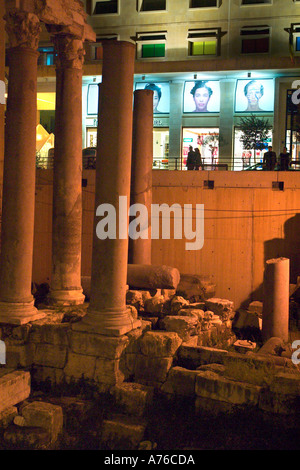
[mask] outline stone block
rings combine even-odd
[[[300,399],[299,395],[291,395],[284,393],[278,393],[266,389],[262,391],[260,395],[259,402],[259,409],[271,414],[286,415],[299,415]]]
[[[103,383],[110,385],[114,385],[123,382],[124,378],[125,378],[124,371],[121,370],[120,364],[120,360],[118,359],[96,358],[94,380],[98,382]]]
[[[155,296],[146,300],[144,303],[144,309],[146,313],[155,314],[159,314],[163,313],[165,300],[164,296]]]
[[[232,301],[225,299],[215,298],[210,298],[205,302],[207,310],[211,310],[214,314],[219,316],[222,320],[223,321],[233,318],[235,312],[234,311],[234,304]]]
[[[195,411],[196,415],[199,414],[204,413],[206,418],[208,413],[212,416],[216,417],[221,414],[228,414],[232,413],[238,409],[239,405],[227,402],[208,398],[200,397],[196,397],[195,402]]]
[[[260,301],[254,301],[249,304],[248,309],[249,312],[254,312],[258,314],[260,316],[262,316],[263,307],[263,303]]]
[[[63,346],[68,346],[68,332],[70,329],[70,323],[44,323],[40,322],[33,325],[33,326],[30,332],[30,341],[36,343],[46,343]]]
[[[199,325],[198,319],[194,316],[185,316],[171,315],[163,318],[160,323],[161,328],[167,331],[172,331],[177,333],[180,338],[184,341],[189,341],[190,336],[197,335],[198,331]]]
[[[34,358],[34,364],[39,365],[50,367],[60,368],[64,368],[67,358],[67,347],[62,345],[57,345],[42,343],[37,343]]]
[[[174,355],[181,344],[182,340],[177,333],[173,332],[157,331],[149,331],[144,334],[140,341],[140,349],[143,354],[147,356],[160,357],[174,356]]]
[[[159,358],[148,356],[144,356],[140,354],[136,356],[135,368],[134,373],[135,377],[135,381],[148,384],[151,384],[159,382],[163,382],[166,380],[167,374],[172,365],[173,359],[172,357],[163,357]]]
[[[0,412],[0,428],[5,428],[10,424],[12,423],[14,419],[17,415],[18,414],[18,410],[16,406],[12,406],[5,409]]]
[[[228,355],[228,351],[209,347],[201,346],[195,347],[182,345],[178,350],[177,358],[178,356],[178,365],[191,369],[194,369],[202,365],[211,363],[215,363],[224,364],[224,358]]]
[[[12,423],[5,431],[3,437],[5,442],[14,449],[18,448],[22,449],[31,450],[47,450],[51,444],[50,436],[47,430],[39,427],[20,427]]]
[[[23,368],[30,367],[33,363],[34,359],[35,345],[30,343],[20,344],[16,344],[12,341],[6,341],[6,363],[7,367],[12,368],[25,367]]]
[[[194,370],[190,370],[177,366],[170,369],[166,380],[162,386],[161,391],[165,393],[183,396],[195,397],[195,380],[198,372]]]
[[[260,330],[262,329],[262,320],[258,315],[256,312],[240,309],[236,312],[235,316],[233,320],[233,324],[234,328],[238,329],[253,328]]]
[[[300,395],[300,373],[296,374],[285,372],[279,372],[275,375],[274,379],[270,385],[270,391],[276,393],[288,395]]]
[[[127,354],[140,352],[140,340],[143,334],[143,330],[142,328],[138,328],[138,329],[131,330],[130,332],[126,333],[126,335],[128,339],[128,343],[126,344],[126,348],[125,353]]]
[[[60,369],[52,367],[35,366],[32,372],[31,371],[32,379],[33,381],[37,383],[42,383],[46,381],[48,381],[52,384],[56,384],[62,382],[64,378],[64,374],[63,369]]]
[[[6,369],[0,369],[0,412],[17,404],[28,398],[30,394],[31,390],[30,382],[30,373],[26,371],[14,371],[4,368]]]
[[[71,378],[78,379],[83,377],[89,379],[93,379],[95,373],[96,359],[95,357],[73,353],[69,351],[66,365],[64,368],[64,372],[67,378]]]
[[[129,343],[129,338],[125,335],[118,337],[111,337],[103,335],[77,331],[73,330],[70,334],[70,347],[73,352],[79,354],[87,355],[111,359],[116,359],[120,357],[126,347]]]
[[[142,422],[140,418],[130,417],[122,415],[115,415],[110,418],[103,420],[101,435],[101,444],[105,444],[106,448],[118,450],[133,450],[137,449],[139,444],[143,439],[146,427],[146,423]]]
[[[180,281],[177,287],[178,292],[182,292],[188,299],[199,298],[206,298],[215,296],[215,291],[216,285],[212,281],[212,277],[203,275],[201,276],[197,275],[185,274],[180,273]]]
[[[61,434],[63,426],[63,414],[62,409],[60,406],[40,401],[35,401],[23,407],[21,413],[25,421],[25,427],[39,427],[45,429],[49,433],[51,444],[57,441],[59,435]]]
[[[170,311],[171,315],[177,315],[180,309],[181,310],[183,308],[188,308],[189,304],[188,300],[181,296],[174,296],[171,301],[170,306]]]
[[[147,410],[149,409],[153,399],[153,387],[146,386],[141,384],[130,382],[123,382],[123,383],[116,385],[111,389],[111,393],[114,397],[118,406],[122,407],[122,411],[129,415],[140,416],[144,415]]]
[[[238,405],[251,405],[256,406],[258,403],[259,395],[261,387],[254,385],[235,381],[222,376],[214,372],[208,371],[201,371],[199,369],[196,377],[195,390],[197,396],[208,398]]]

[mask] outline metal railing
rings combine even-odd
[[[199,170],[206,171],[256,171],[263,170],[263,165],[261,162],[251,165],[244,166],[240,165],[232,167],[232,163],[224,163],[223,163],[203,164]],[[181,159],[179,157],[168,160],[155,161],[152,168],[154,170],[166,170],[187,171],[186,167],[181,165]],[[40,156],[36,158],[36,168],[42,170],[53,169],[53,155],[49,155],[45,157]],[[82,161],[83,163],[83,169],[88,170],[96,170],[96,157],[93,155],[83,155]],[[290,166],[289,171],[300,171],[300,160],[292,160]],[[281,169],[277,166],[276,166],[275,170]]]

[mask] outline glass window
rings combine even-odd
[[[40,47],[39,46],[38,51],[40,54],[38,60],[38,65],[45,65],[49,66],[50,65],[54,65],[54,58],[56,54],[54,52],[54,46],[46,46],[44,47]]]
[[[189,30],[187,40],[188,38],[189,52],[189,56],[214,55],[219,55],[221,33],[220,33],[219,29],[211,29],[209,30]]]
[[[107,0],[105,1],[97,1],[95,7],[93,14],[105,14],[118,13],[118,0]]]
[[[199,8],[204,7],[202,8],[209,7],[219,7],[220,5],[220,4],[219,0],[190,0],[190,8]]]
[[[241,52],[245,54],[252,53],[265,53],[269,52],[269,39],[270,31],[269,27],[256,27],[252,28],[245,28],[240,31],[241,37]]]
[[[143,44],[142,47],[142,58],[161,57],[165,57],[165,44]]]
[[[190,55],[216,55],[217,48],[217,44],[216,40],[205,40],[207,41],[191,42],[190,45]]]
[[[272,4],[272,0],[242,0],[242,5],[251,5],[268,4]]]
[[[141,2],[140,11],[150,11],[165,10],[166,8],[166,0],[142,0]]]
[[[163,31],[161,32],[137,33],[136,37],[137,49],[137,58],[139,59],[156,58],[160,58],[165,57],[166,53],[166,38],[167,32]]]

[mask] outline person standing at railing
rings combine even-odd
[[[196,158],[195,153],[192,146],[190,144],[186,163],[187,169],[188,170],[194,170],[195,166],[195,162]]]
[[[283,151],[280,153],[279,158],[279,170],[281,171],[285,171],[289,170],[290,166],[290,153],[287,152],[287,148],[285,147],[283,147]]]
[[[202,163],[201,154],[198,147],[197,146],[194,150],[195,156],[195,170],[199,170],[200,166],[202,167]]]
[[[266,151],[263,157],[263,169],[269,171],[274,171],[276,164],[276,153],[273,151],[272,146],[269,146],[268,149],[267,153]]]

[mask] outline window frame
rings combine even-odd
[[[92,7],[91,16],[97,16],[95,17],[102,16],[120,15],[120,0],[116,0],[115,1],[117,4],[117,10],[116,12],[102,13],[94,13],[96,8],[96,4],[99,3],[109,3],[110,1],[113,2],[114,0],[102,1],[104,0],[92,0]]]
[[[192,2],[195,0],[189,0],[189,9],[193,10],[198,9],[200,10],[205,9],[213,9],[220,8],[222,4],[222,0],[214,0],[216,1],[216,5],[214,6],[192,6]]]
[[[148,32],[142,32],[136,33],[136,39],[135,37],[136,45],[136,52],[137,60],[151,61],[152,60],[164,60],[167,56],[167,31],[156,31],[152,32],[146,31]],[[165,55],[160,57],[142,57],[142,46],[146,44],[150,45],[155,44],[165,44]],[[154,38],[157,37],[157,39]]]
[[[241,0],[241,2],[240,6],[245,7],[251,7],[256,6],[254,7],[261,6],[266,6],[273,5],[273,0],[257,0],[258,3],[242,3],[245,1],[250,1],[248,0]]]
[[[211,57],[216,57],[220,55],[221,45],[221,33],[220,28],[207,28],[205,29],[192,29],[188,30],[187,36],[188,46],[188,54],[189,58],[194,58],[198,59],[202,57],[204,58]],[[216,43],[216,54],[192,54],[191,52],[192,44],[190,43],[197,42],[205,42],[205,40],[210,40],[215,39]]]
[[[146,14],[158,13],[167,12],[168,10],[168,0],[165,0],[165,7],[164,9],[160,9],[146,10],[142,9],[144,0],[137,0],[137,10],[139,13]]]
[[[268,25],[258,25],[256,26],[245,26],[240,28],[240,32],[241,46],[240,54],[243,55],[270,54],[271,50],[271,27]],[[260,39],[267,38],[268,38],[268,50],[263,52],[243,52],[243,39],[251,39],[256,40],[262,38]],[[248,37],[245,33],[245,35],[242,35],[242,31],[255,31],[255,30],[259,31],[260,29],[262,30],[267,29],[269,30],[269,34],[250,34]]]

